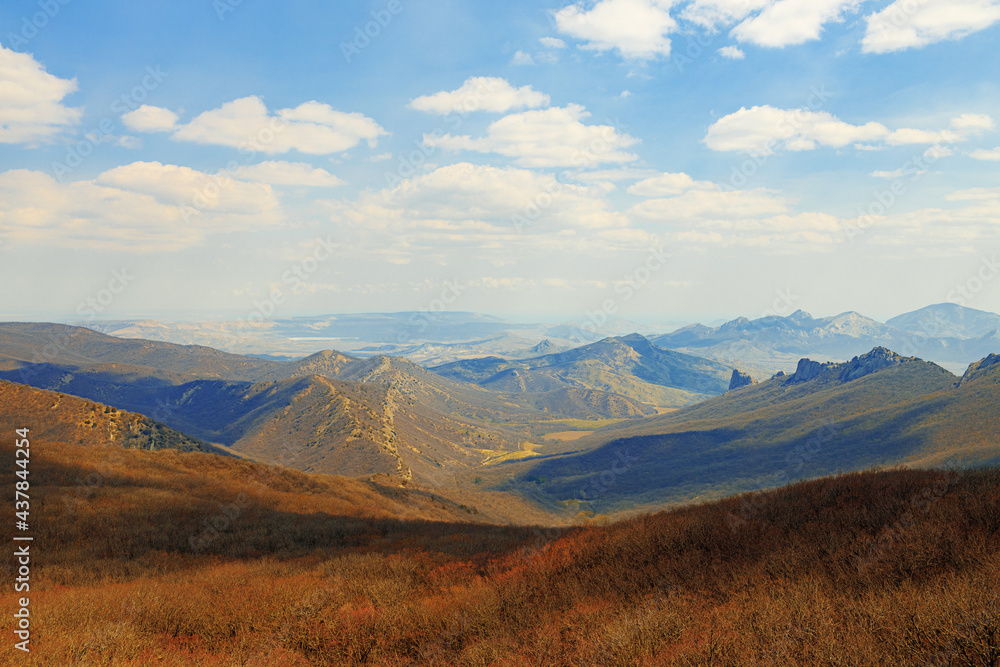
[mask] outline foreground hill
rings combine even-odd
[[[1000,604],[995,585],[1000,576],[1000,471],[900,471],[846,475],[600,526],[535,529],[459,523],[452,516],[478,517],[446,499],[342,478],[306,475],[198,453],[124,451],[118,464],[102,460],[107,449],[35,442],[33,477],[38,513],[31,583],[32,652],[25,656],[6,641],[0,648],[2,664],[47,665],[347,665],[684,665],[914,665],[985,666],[997,663]],[[98,471],[106,482],[78,493],[68,481]],[[0,604],[16,610],[16,592],[0,593]],[[14,619],[8,614],[3,630],[10,636]],[[6,438],[0,452],[12,454]]]
[[[115,446],[151,450],[168,449],[222,453],[221,449],[176,431],[147,417],[70,395],[41,390],[0,380],[0,421],[5,439],[16,429],[29,428],[33,436],[48,440],[77,443],[92,446]]]
[[[568,386],[617,394],[639,402],[662,407],[675,407],[688,404],[725,391],[733,368],[709,360],[660,348],[639,334],[610,338],[569,350],[521,360],[508,360],[495,357],[459,361],[432,368],[435,372],[446,377],[472,382],[498,391],[515,392],[548,391]]]
[[[878,348],[849,362],[823,364],[802,359],[795,374],[779,376],[672,413],[613,425],[563,446],[561,452],[551,447],[545,460],[505,463],[488,482],[548,502],[570,502],[602,513],[770,487],[797,479],[828,475],[840,470],[859,470],[878,465],[965,465],[1000,462],[1000,447],[995,434],[1000,431],[1000,364],[983,365],[958,387],[955,376],[933,364]]]

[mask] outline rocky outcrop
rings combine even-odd
[[[860,356],[855,356],[851,361],[843,363],[822,363],[808,359],[800,359],[796,372],[787,379],[784,384],[789,384],[803,382],[814,379],[828,370],[837,373],[837,379],[842,382],[848,382],[858,379],[887,368],[911,361],[919,361],[915,358],[901,356],[884,347],[876,347],[872,351]]]
[[[1000,355],[992,353],[983,359],[970,365],[958,383],[959,387],[969,382],[985,376],[990,368],[1000,364]]]
[[[818,377],[823,370],[831,366],[833,364],[823,363],[804,358],[799,361],[797,367],[796,372],[789,377],[784,384],[790,384],[804,382]]]
[[[734,369],[729,386],[729,391],[752,385],[758,384],[757,380],[754,380],[749,374],[742,372],[737,369]]]
[[[903,357],[883,347],[877,347],[864,355],[854,357],[851,361],[841,365],[840,380],[844,382],[848,382],[865,376],[892,366],[898,365],[907,361],[915,360],[911,357]]]

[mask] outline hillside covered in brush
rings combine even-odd
[[[541,502],[570,504],[600,512],[619,511],[771,487],[791,481],[883,465],[971,465],[1000,462],[1000,367],[994,355],[973,366],[961,381],[937,365],[878,348],[847,363],[826,363],[802,359],[795,374],[778,376],[671,413],[607,426],[581,439],[548,448],[544,460],[506,462],[489,479],[490,483],[534,497]]]
[[[36,543],[45,545],[32,560],[32,615],[37,628],[30,655],[16,654],[11,641],[0,646],[0,663],[39,666],[55,665],[315,665],[553,665],[871,665],[928,664],[986,667],[1000,657],[1000,608],[995,583],[1000,577],[1000,471],[924,470],[852,474],[603,525],[517,527],[480,524],[489,511],[426,492],[386,487],[373,482],[306,474],[198,452],[128,450],[38,440],[32,441],[32,487]],[[0,603],[14,609],[16,592],[4,591]],[[12,458],[12,441],[2,440],[0,452]],[[12,616],[2,624],[9,635]]]

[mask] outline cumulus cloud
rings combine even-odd
[[[486,137],[476,138],[470,136],[424,135],[424,144],[454,151],[464,150],[485,153],[495,153],[516,159],[517,165],[525,167],[547,167],[566,166],[587,167],[610,162],[615,163],[629,162],[637,159],[637,155],[622,150],[637,143],[637,139],[617,131],[614,127],[603,125],[586,125],[582,121],[591,115],[581,106],[572,104],[565,107],[556,107],[508,115],[488,126]]]
[[[911,0],[897,0],[883,9],[866,17],[867,27],[862,43],[862,50],[867,53],[884,53],[922,47],[941,41],[959,39],[1000,22],[1000,0],[922,0],[918,3]]]
[[[953,119],[949,127],[939,130],[904,128],[893,130],[878,122],[855,125],[842,121],[828,112],[820,112],[801,109],[781,109],[765,105],[741,109],[720,119],[711,126],[703,141],[710,148],[717,151],[744,151],[770,154],[781,150],[796,151],[812,150],[822,147],[840,148],[854,143],[866,148],[875,145],[939,144],[961,142],[993,124],[989,116],[966,114]]]
[[[29,54],[21,53],[0,46],[0,139],[0,143],[14,144],[39,142],[51,139],[61,132],[79,124],[83,110],[65,106],[61,100],[78,89],[76,79],[62,79],[47,72],[44,67]]]
[[[714,183],[705,181],[696,181],[689,175],[685,173],[664,173],[648,178],[634,184],[628,188],[627,193],[650,197],[659,197],[673,195],[677,195],[690,190],[703,190],[718,189]]]
[[[740,60],[745,59],[745,53],[738,47],[730,45],[730,46],[721,47],[717,52],[724,57],[734,60]]]
[[[528,53],[521,50],[517,50],[511,60],[511,64],[517,66],[531,66],[536,64],[532,56]]]
[[[137,162],[104,172],[94,180],[60,183],[46,173],[27,170],[11,170],[0,174],[0,221],[13,237],[26,241],[78,248],[136,251],[173,251],[202,244],[210,234],[258,230],[284,224],[280,206],[269,186],[222,178],[183,167],[152,162]]]
[[[551,37],[542,37],[539,41],[544,47],[554,49],[562,49],[567,47],[566,43],[562,39]]]
[[[277,161],[266,161],[260,163],[244,167],[238,173],[239,179],[275,185],[315,187],[333,187],[343,185],[345,181],[323,169],[314,167],[308,163]]]
[[[502,112],[519,109],[529,109],[548,106],[550,99],[548,95],[536,91],[529,85],[516,88],[503,78],[497,77],[470,77],[457,90],[437,92],[431,95],[417,97],[408,104],[411,109],[444,115],[453,112],[469,113],[473,111]]]
[[[174,129],[178,119],[178,115],[169,109],[147,105],[143,105],[122,115],[121,119],[126,127],[138,132],[167,132]]]
[[[346,151],[365,141],[372,147],[377,145],[378,137],[388,134],[378,123],[362,114],[337,111],[328,105],[314,101],[307,102],[294,108],[281,109],[272,115],[258,96],[249,96],[224,104],[220,108],[204,112],[185,125],[181,125],[172,136],[177,140],[250,149],[268,154],[284,153],[294,150],[309,154],[328,154]]]
[[[1000,161],[1000,147],[992,149],[977,149],[971,152],[970,155],[973,159],[984,161]]]
[[[718,220],[743,220],[790,213],[787,200],[766,190],[750,190],[724,191],[716,187],[709,189],[690,189],[676,196],[665,198],[650,199],[633,207],[632,212],[642,218],[664,222],[681,222],[687,224],[695,220],[713,219]]]
[[[588,10],[581,4],[573,4],[559,10],[554,15],[557,28],[560,32],[583,42],[580,48],[599,52],[617,50],[622,57],[629,59],[651,59],[670,55],[671,42],[667,35],[677,29],[676,22],[669,12],[674,0],[601,0]]]
[[[743,21],[732,30],[732,36],[742,42],[747,42],[766,47],[782,47],[799,44],[819,39],[826,24],[842,21],[846,13],[856,9],[863,0],[778,0],[767,5],[758,14]]]

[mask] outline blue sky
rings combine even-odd
[[[184,0],[167,3],[7,1],[0,8],[0,276],[4,287],[2,318],[243,317],[255,311],[284,315],[424,309],[446,302],[449,309],[570,319],[596,313],[646,320],[679,321],[805,309],[819,316],[854,309],[880,319],[947,299],[985,310],[1000,310],[995,252],[1000,212],[1000,56],[1000,2],[977,0],[624,0],[486,3],[409,0],[341,3]]]

